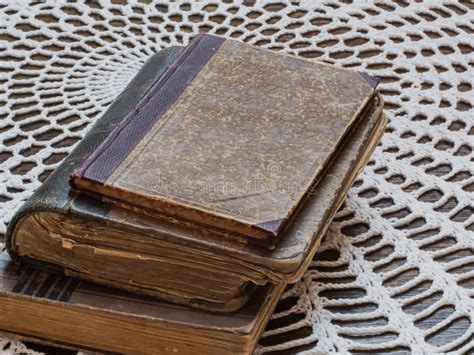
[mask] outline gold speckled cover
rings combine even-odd
[[[273,244],[317,182],[349,132],[363,115],[374,96],[376,80],[356,72],[273,52],[211,35],[199,35],[191,43],[146,94],[135,108],[127,114],[106,140],[71,177],[73,188],[104,197],[123,206],[187,222],[200,224],[228,235],[253,238],[263,244]]]

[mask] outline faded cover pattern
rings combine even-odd
[[[131,207],[159,212],[252,237],[277,236],[318,179],[335,152],[374,95],[373,83],[359,73],[264,50],[226,39],[176,100],[160,117],[136,146],[131,146],[127,157],[104,179],[94,179],[84,167],[77,177],[109,189],[98,189],[100,193]],[[116,152],[105,147],[100,154],[112,158]]]

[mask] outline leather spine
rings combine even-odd
[[[49,265],[32,260],[25,260],[15,252],[14,243],[16,230],[22,219],[29,215],[42,211],[46,211],[69,215],[77,214],[77,210],[70,208],[73,201],[77,198],[77,194],[70,189],[68,182],[69,176],[104,140],[125,114],[135,107],[142,97],[176,59],[182,51],[183,47],[175,46],[163,50],[149,58],[140,70],[130,82],[125,89],[114,101],[108,109],[93,126],[71,153],[55,170],[15,214],[9,224],[5,238],[5,244],[8,252],[13,260],[17,263],[23,262],[36,265],[45,269],[59,271],[57,266]],[[106,215],[106,204],[99,204],[97,208],[101,210],[95,215]]]
[[[100,184],[104,184],[126,157],[142,139],[149,130],[161,117],[175,101],[218,49],[224,40],[220,37],[197,35],[192,41],[181,53],[162,75],[145,94],[140,101],[127,112],[121,121],[110,133],[104,141],[86,160],[80,167],[71,174],[71,183],[74,184],[74,179],[78,178]]]

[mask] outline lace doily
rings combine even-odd
[[[421,353],[474,351],[474,191],[473,145],[474,9],[471,1],[386,1],[340,0],[310,1],[178,2],[138,1],[123,5],[124,1],[60,1],[22,2],[0,0],[0,182],[0,233],[14,213],[81,138],[89,126],[108,106],[150,55],[167,46],[186,43],[198,31],[208,31],[272,49],[369,72],[382,78],[381,89],[390,123],[381,145],[349,194],[344,206],[331,226],[320,252],[301,281],[287,289],[256,351],[267,352],[279,350],[316,352],[406,352]],[[18,343],[11,343],[10,349],[24,351]],[[8,347],[7,340],[0,340],[0,351]]]

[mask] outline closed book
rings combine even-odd
[[[120,123],[125,113],[130,112],[180,54],[181,48],[171,47],[151,57],[136,76],[70,154],[16,214],[9,225],[6,237],[6,245],[11,256],[18,263],[99,283],[199,308],[229,312],[242,307],[254,294],[260,285],[298,281],[310,262],[331,220],[358,172],[364,167],[383,132],[386,120],[382,112],[383,103],[381,98],[376,96],[366,113],[349,133],[296,215],[272,249],[243,242],[236,238],[225,238],[213,229],[153,216],[72,190],[67,179],[89,157]]]
[[[375,98],[377,80],[361,73],[270,51],[212,35],[202,34],[197,36],[179,54],[134,106],[123,114],[116,126],[71,175],[71,185],[77,190],[131,209],[170,220],[211,229],[226,238],[236,238],[271,247],[275,245],[336,155],[337,151],[366,113]]]
[[[228,313],[218,313],[198,310],[148,297],[121,291],[68,277],[42,272],[13,264],[6,252],[0,252],[0,334],[13,338],[54,345],[70,349],[121,353],[148,354],[152,351],[161,354],[251,354],[284,288],[284,284],[261,287],[254,294],[253,302],[236,312]]]

